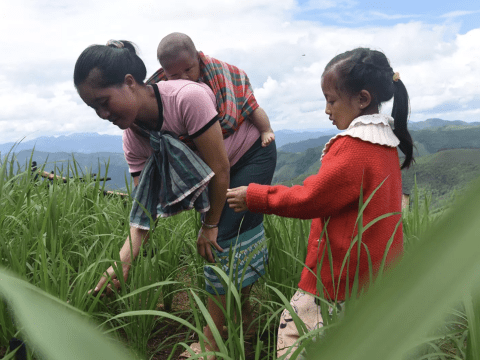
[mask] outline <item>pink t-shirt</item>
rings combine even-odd
[[[185,80],[175,80],[173,81],[162,81],[157,84],[162,101],[164,120],[162,130],[171,132],[177,135],[188,135],[193,138],[201,134],[212,125],[212,121],[217,114],[215,97],[212,91],[206,84],[193,82]],[[123,133],[123,149],[130,173],[140,172],[153,151],[150,145],[150,140],[136,133],[130,129],[126,129]],[[226,151],[232,167],[248,150],[255,142],[259,138],[260,134],[256,127],[246,119],[235,133],[224,140]]]

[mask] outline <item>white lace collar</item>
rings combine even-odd
[[[361,116],[353,120],[347,129],[343,132],[331,138],[325,146],[322,153],[321,160],[328,151],[330,147],[337,138],[341,136],[349,136],[363,140],[371,143],[383,145],[391,147],[397,147],[400,142],[393,132],[393,118],[383,114],[374,114],[370,115]]]

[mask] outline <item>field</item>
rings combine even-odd
[[[208,295],[204,290],[203,261],[197,254],[195,243],[199,221],[197,213],[187,212],[171,218],[160,220],[118,294],[109,298],[89,294],[104,270],[118,259],[118,251],[128,232],[129,204],[118,197],[104,195],[100,181],[79,180],[75,166],[62,175],[70,179],[66,184],[35,179],[29,172],[15,171],[12,163],[4,160],[0,168],[0,293],[4,300],[0,304],[0,357],[13,360],[15,354],[7,348],[12,337],[23,339],[27,342],[28,359],[79,359],[176,359],[189,343],[198,340],[204,326],[211,321],[204,306]],[[326,325],[324,341],[313,341],[312,333],[305,334],[302,348],[313,344],[317,349],[307,353],[310,359],[479,359],[480,298],[474,280],[478,280],[478,220],[478,186],[461,203],[442,213],[429,214],[429,197],[414,199],[415,206],[403,213],[406,255],[398,267],[378,279],[365,295],[348,300],[344,319],[334,318]],[[250,330],[241,327],[241,304],[236,289],[229,284],[233,276],[212,265],[223,277],[229,289],[226,309],[227,325],[226,334],[216,333],[220,347],[219,359],[274,359],[279,316],[296,289],[306,252],[309,222],[266,216],[265,227],[270,256],[267,275],[253,287],[252,302],[256,310]],[[253,339],[245,340],[246,332],[255,331]]]

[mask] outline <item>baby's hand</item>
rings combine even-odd
[[[248,208],[246,202],[247,190],[248,186],[242,186],[232,189],[227,189],[227,201],[229,205],[230,208],[234,209],[235,212],[240,212],[248,210]]]
[[[270,130],[261,133],[262,147],[266,147],[267,146],[274,140],[275,140],[275,136],[273,131],[272,129],[268,129]]]

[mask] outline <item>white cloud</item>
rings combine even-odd
[[[302,9],[303,11],[314,10],[322,10],[334,8],[351,8],[358,4],[358,1],[350,0],[309,0],[306,4]]]
[[[324,112],[325,103],[320,86],[320,77],[327,62],[335,55],[359,46],[369,47],[384,51],[395,70],[400,72],[409,92],[412,106],[412,120],[423,120],[431,116],[474,121],[480,121],[479,110],[480,89],[476,79],[480,78],[480,28],[459,36],[458,26],[447,20],[446,24],[431,25],[418,21],[382,27],[347,28],[335,26],[324,26],[317,22],[295,20],[292,14],[299,9],[294,0],[202,1],[162,2],[147,0],[133,2],[125,0],[100,2],[91,0],[55,3],[50,1],[20,0],[3,4],[0,13],[0,31],[5,34],[0,41],[2,52],[0,59],[0,143],[14,141],[26,135],[33,137],[85,131],[107,133],[121,133],[118,129],[97,117],[94,112],[82,103],[73,86],[72,76],[76,57],[91,43],[104,43],[109,39],[127,39],[136,42],[150,74],[157,69],[156,47],[162,37],[173,31],[185,32],[191,36],[199,49],[210,55],[238,66],[247,71],[260,104],[267,112],[275,129],[289,128],[293,129],[331,127],[330,122]],[[327,1],[309,1],[308,6],[323,10],[333,4]],[[355,5],[351,0],[334,5],[345,8]],[[378,12],[377,17],[387,16]]]
[[[368,16],[371,20],[372,17],[382,19],[388,20],[399,19],[404,19],[417,18],[421,17],[420,15],[410,14],[387,14],[382,12],[374,11],[370,11],[369,13],[368,11]]]
[[[459,10],[455,11],[449,12],[440,16],[442,18],[452,18],[459,17],[472,14],[479,13],[480,11],[466,11]]]

